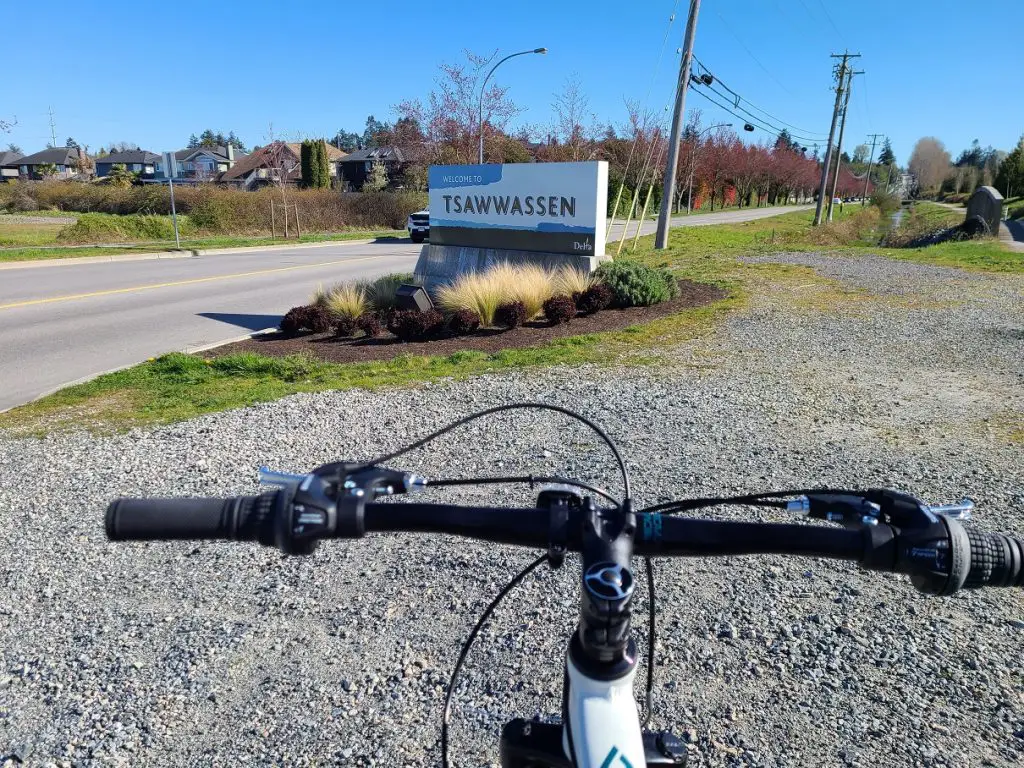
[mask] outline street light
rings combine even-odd
[[[726,123],[713,125],[697,133],[695,140],[694,150],[691,153],[690,171],[688,177],[688,197],[687,214],[691,213],[692,201],[692,197],[693,177],[695,170],[696,151],[698,144],[697,140],[706,133],[717,128],[726,127],[731,127],[733,123]]]
[[[529,54],[547,54],[547,49],[543,47],[514,53],[502,59],[495,64],[488,73],[483,82],[480,93],[478,117],[479,125],[479,163],[484,164],[484,130],[482,118],[483,108],[483,102],[486,84],[493,73],[501,64],[508,60],[517,56]]]

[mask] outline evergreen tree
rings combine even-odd
[[[72,148],[79,149],[80,146],[73,138],[69,137],[66,140],[65,146]]]
[[[314,187],[312,153],[313,155],[313,141],[305,140],[301,143],[300,152],[301,182],[303,187],[310,188]]]
[[[319,188],[328,189],[331,183],[330,168],[330,163],[327,145],[325,140],[321,139],[316,142],[316,155],[315,160],[317,168],[315,175]]]
[[[200,145],[200,141],[198,137],[194,133],[190,135],[188,143],[187,148],[192,149],[198,148]]]
[[[1015,148],[1001,163],[994,181],[995,186],[1008,198],[1015,194],[1019,197],[1024,191],[1024,136],[1022,136]]]
[[[774,145],[776,149],[795,150],[800,146],[793,140],[787,129],[783,129],[779,134]]]
[[[20,154],[23,154],[21,147],[11,142],[8,146],[8,151]]]
[[[878,165],[895,165],[896,161],[889,138],[885,137],[878,159]]]

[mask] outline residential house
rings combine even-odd
[[[19,176],[34,179],[44,178],[41,172],[42,167],[55,167],[55,172],[48,175],[52,178],[68,178],[79,174],[78,166],[80,151],[77,147],[57,147],[48,149],[18,159],[18,166]]]
[[[114,165],[123,165],[127,171],[139,174],[140,179],[150,179],[154,177],[156,164],[160,159],[160,155],[144,150],[131,150],[118,152],[95,158],[95,172],[97,177],[105,177],[109,175]]]
[[[301,180],[301,144],[297,142],[274,142],[239,159],[232,168],[220,176],[219,182],[233,184],[245,189],[254,189],[284,180],[286,184],[298,184]],[[328,160],[332,185],[338,171],[338,162],[346,156],[345,152],[327,143]]]
[[[21,152],[2,151],[0,154],[0,181],[6,181],[18,179],[19,174],[19,161],[23,156]]]
[[[177,178],[186,181],[214,181],[223,173],[229,171],[236,162],[248,156],[237,152],[233,145],[219,146],[203,146],[181,150],[174,153],[177,167]],[[161,156],[157,158],[155,165],[155,178],[159,180],[166,179]]]
[[[388,178],[393,180],[399,177],[405,169],[414,160],[409,155],[407,151],[397,147],[381,147],[357,150],[351,153],[337,161],[339,183],[347,189],[360,190],[367,178],[374,163],[379,162],[384,164],[387,171]]]

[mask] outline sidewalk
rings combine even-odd
[[[1001,242],[1013,251],[1024,253],[1024,223],[1019,220],[1005,220],[1000,223],[998,236]]]

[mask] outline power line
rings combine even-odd
[[[841,42],[845,45],[845,41],[842,34],[829,13],[825,4],[822,0],[818,0],[819,4],[821,7],[827,19],[834,30],[839,37]]]
[[[759,117],[743,107],[740,103],[740,99],[737,98],[734,102],[734,107],[742,111],[748,117],[744,118],[746,121],[757,120],[769,126],[770,129],[777,134],[781,134],[785,128],[781,128],[765,118]],[[801,135],[791,131],[787,131],[792,137],[807,141],[814,141],[824,139],[824,134],[814,135]],[[712,86],[708,88],[721,97],[727,99],[727,97]]]
[[[716,75],[697,57],[693,55],[693,60],[695,60],[703,71],[714,77],[716,81],[739,101],[744,101],[749,105],[751,109],[756,110],[770,119],[775,122],[791,128],[805,134],[814,134],[815,132],[787,122],[781,119],[776,117],[766,110],[762,110],[759,106],[744,98],[726,84],[721,78]],[[760,119],[768,122],[764,117]],[[818,134],[823,138],[824,134]]]
[[[866,81],[866,75],[864,75],[861,80],[862,92],[862,98],[867,122],[870,129],[874,127],[871,118],[867,94]]]
[[[715,12],[718,17],[741,46],[757,65],[783,90],[791,96],[796,97],[784,84],[775,77],[746,45],[743,41],[733,29],[727,20],[720,14],[716,7]]]
[[[694,92],[700,95],[707,100],[724,111],[732,115],[742,122],[750,124],[776,137],[782,131],[775,127],[765,124],[755,117],[746,117],[736,112],[733,107],[723,104],[710,96],[702,90],[695,87]],[[811,145],[820,140],[790,133],[791,137]]]

